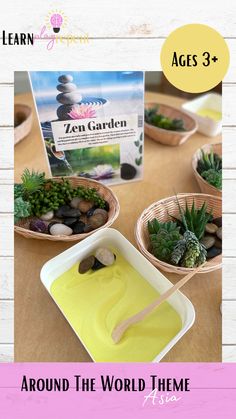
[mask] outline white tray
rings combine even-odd
[[[220,94],[214,93],[208,93],[198,97],[195,99],[186,102],[181,106],[187,113],[195,119],[198,125],[198,131],[207,136],[213,137],[219,134],[222,130],[222,120],[216,121],[210,118],[199,115],[197,113],[198,110],[204,107],[208,108],[221,113],[222,111],[222,98]]]
[[[103,246],[116,248],[126,259],[159,293],[163,293],[173,285],[168,279],[145,258],[121,233],[116,230],[111,228],[107,228],[99,231],[50,260],[43,265],[40,275],[42,282],[50,294],[51,285],[56,279],[78,261],[94,251],[98,247]],[[181,318],[182,322],[182,328],[179,332],[164,348],[161,352],[159,352],[153,360],[153,362],[159,362],[170,350],[188,330],[193,325],[195,318],[195,311],[193,306],[189,299],[179,291],[178,291],[168,299],[169,304],[177,311]],[[92,360],[94,355],[90,353]],[[78,338],[82,341],[79,335],[77,334]],[[86,345],[82,342],[86,349]]]

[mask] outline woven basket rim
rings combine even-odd
[[[185,274],[189,272],[194,270],[196,268],[188,268],[177,266],[172,265],[157,258],[145,248],[142,239],[141,241],[139,225],[143,224],[143,217],[148,213],[157,205],[163,204],[166,202],[170,202],[176,199],[176,195],[167,197],[160,200],[156,201],[151,204],[145,209],[143,211],[136,222],[134,231],[135,239],[139,249],[148,260],[156,266],[155,263],[161,268],[162,266],[164,270],[174,273],[178,273]],[[198,273],[206,273],[211,271],[211,270],[220,268],[222,264],[222,254],[210,260],[206,264]],[[196,198],[202,198],[211,199],[217,201],[222,204],[222,198],[218,196],[210,195],[212,194],[194,193],[178,193],[177,197],[185,198],[189,197]],[[216,260],[215,263],[211,261]]]
[[[14,224],[14,232],[27,236],[27,233],[29,238],[41,238],[46,240],[57,241],[80,241],[97,231],[102,229],[107,228],[114,223],[118,216],[120,211],[120,205],[117,197],[113,191],[106,185],[105,185],[100,182],[93,179],[89,179],[84,177],[70,176],[65,176],[61,177],[55,177],[47,178],[48,181],[52,179],[58,181],[64,179],[80,181],[80,180],[84,181],[88,181],[92,183],[96,184],[108,190],[114,202],[115,210],[112,218],[108,218],[107,222],[102,226],[90,232],[86,233],[79,234],[75,234],[68,236],[62,235],[52,236],[51,234],[35,232],[21,226]],[[28,217],[31,218],[33,217]]]
[[[202,149],[207,149],[208,147],[212,147],[214,150],[214,146],[221,146],[221,150],[222,148],[222,142],[218,142],[216,143],[207,143],[205,144],[201,147],[196,150],[192,157],[192,168],[195,175],[202,183],[214,191],[222,194],[222,190],[221,190],[210,184],[200,175],[196,169],[197,165],[198,164],[196,164],[199,160],[198,156]],[[222,157],[222,153],[221,151],[221,155]]]

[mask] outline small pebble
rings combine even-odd
[[[50,221],[52,222],[48,223],[47,230],[48,228],[48,232],[50,235],[50,228],[54,225],[59,223],[56,221]]]
[[[212,236],[207,235],[205,236],[201,239],[201,243],[205,246],[206,249],[212,248],[210,247],[214,246],[216,239],[216,238]]]
[[[218,248],[214,246],[210,248],[207,252],[207,259],[211,259],[221,254],[222,253],[221,249]]]
[[[84,233],[87,233],[92,231],[93,229],[91,225],[90,224],[86,224],[84,228]]]
[[[78,269],[80,274],[83,274],[90,270],[93,267],[95,263],[95,257],[92,255],[88,257],[81,261],[79,265],[79,269]]]
[[[83,200],[82,199],[78,197],[75,197],[71,200],[70,205],[71,207],[77,209],[78,209],[78,207],[79,203]]]
[[[64,217],[63,213],[64,215],[64,211],[71,209],[70,206],[66,205],[62,205],[64,206],[59,207],[57,211],[56,209],[55,216],[59,218],[63,218]]]
[[[73,233],[76,234],[80,234],[84,233],[84,229],[85,225],[82,221],[78,221],[77,223],[73,225]]]
[[[222,249],[222,240],[221,240],[217,238],[216,237],[215,243],[215,247],[220,248],[218,249]]]
[[[72,226],[77,222],[77,218],[70,217],[65,219],[64,218],[63,224],[67,225],[68,226]]]
[[[48,221],[52,220],[53,216],[54,218],[54,212],[52,211],[50,211],[46,213],[41,215],[40,218],[40,219],[44,221]]]
[[[101,214],[104,218],[104,223],[106,223],[108,219],[108,212],[106,210],[98,208],[98,209],[95,210],[93,214],[94,215]]]
[[[106,223],[106,218],[105,220],[104,215],[100,214],[96,214],[98,215],[92,215],[89,219],[89,224],[93,227],[91,228],[96,229],[102,226]]]
[[[35,219],[31,221],[29,226],[30,230],[40,233],[46,233],[47,231],[47,226],[42,220],[38,219]]]
[[[217,232],[218,228],[218,226],[212,223],[207,223],[209,224],[206,224],[205,230],[207,233],[214,234]]]
[[[216,233],[217,237],[221,240],[222,240],[222,227],[220,227]]]
[[[107,248],[105,248],[101,247],[96,250],[95,255],[96,259],[101,263],[106,266],[111,266],[114,262],[115,258],[113,252],[112,252]]]
[[[58,224],[53,224],[50,229],[50,234],[54,236],[63,236],[61,235],[69,236],[73,234],[73,230],[69,227],[63,224],[56,223]]]
[[[222,217],[219,217],[212,220],[214,221],[211,221],[219,227],[222,227]]]
[[[79,210],[83,213],[87,213],[94,205],[94,203],[92,201],[82,200],[78,205]]]
[[[80,216],[81,214],[80,210],[78,209],[72,208],[68,208],[70,209],[65,209],[62,211],[63,217],[68,218],[76,218]]]
[[[95,258],[95,261],[93,267],[92,265],[92,270],[93,270],[95,271],[105,267],[105,265],[101,263],[98,259]]]

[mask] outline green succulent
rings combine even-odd
[[[14,197],[15,199],[19,197],[22,197],[23,195],[23,189],[22,184],[14,184]]]
[[[38,192],[44,185],[46,181],[45,177],[45,173],[35,172],[33,169],[31,173],[29,169],[25,169],[21,177],[22,183],[23,194],[25,197],[29,197],[32,193]]]
[[[220,190],[222,189],[222,170],[209,169],[207,170],[202,172],[201,175],[209,184],[215,187]]]
[[[205,262],[206,258],[206,253],[207,253],[205,248],[199,241],[195,235],[195,234],[190,231],[186,231],[184,234],[184,240],[186,244],[186,249],[182,257],[181,262],[181,266],[188,268],[193,268]]]
[[[182,239],[180,240],[179,240],[175,246],[171,255],[171,259],[170,260],[172,264],[177,266],[184,255],[184,254],[186,250],[186,240]]]
[[[207,251],[204,245],[200,243],[200,253],[198,257],[195,262],[195,265],[198,266],[202,264],[206,261],[207,255]]]
[[[180,206],[177,196],[177,203],[178,201],[179,211],[180,215],[182,224],[185,231],[189,230],[190,231],[194,233],[198,240],[201,240],[204,234],[206,225],[208,223],[212,220],[212,212],[209,213],[207,210],[207,204],[204,202],[201,207],[202,208],[197,209],[195,205],[195,204],[194,200],[190,209],[186,201],[185,209],[184,209]]]
[[[186,231],[184,234],[184,238],[186,242],[186,251],[184,255],[182,260],[181,265],[188,268],[191,268],[195,267],[196,261],[200,255],[201,250],[200,248],[200,244],[195,234],[190,231]]]
[[[210,153],[205,153],[202,149],[201,152],[201,157],[198,162],[197,166],[197,170],[198,172],[202,177],[204,179],[210,184],[218,189],[222,190],[222,159],[220,156],[213,152],[213,149],[211,149]]]
[[[31,215],[31,207],[29,202],[24,201],[22,197],[20,196],[21,197],[17,197],[14,201],[14,222],[17,223],[20,219],[25,218]]]
[[[222,159],[220,156],[213,152],[213,149],[211,149],[210,153],[205,153],[202,149],[201,152],[201,157],[198,161],[197,169],[198,173],[202,175],[202,172],[207,171],[210,169],[212,169],[216,171],[222,170]]]
[[[160,229],[163,229],[167,231],[168,232],[172,232],[178,230],[179,232],[179,228],[176,222],[171,221],[163,222],[159,222],[156,218],[151,221],[148,221],[148,230],[150,234],[154,234],[159,232]]]
[[[52,210],[57,210],[62,204],[67,204],[71,201],[73,197],[79,197],[93,202],[100,208],[105,208],[106,202],[99,194],[95,188],[88,188],[81,186],[77,188],[73,188],[70,183],[67,179],[63,179],[62,182],[56,182],[53,180],[48,180],[44,188],[37,192],[32,193],[29,197],[29,201],[32,207],[32,213],[37,216],[44,214]]]
[[[172,119],[163,115],[159,113],[158,112],[158,106],[156,106],[149,109],[145,109],[145,122],[160,128],[173,131],[185,131],[183,119]]]
[[[201,237],[203,237],[205,231],[205,227],[207,223],[211,219],[212,215],[207,212],[207,207],[205,202],[200,209],[196,209],[194,201],[190,210],[186,202],[185,211],[181,208],[177,195],[176,197],[178,206],[182,224],[185,230],[184,234],[182,239],[176,243],[171,256],[171,263],[175,265],[179,265],[188,268],[192,268],[198,266],[206,261],[207,252],[205,247],[199,241]]]
[[[152,252],[154,256],[163,261],[170,262],[171,256],[174,248],[176,244],[181,238],[180,231],[179,233],[180,228],[172,221],[161,223],[156,219],[148,222],[148,228],[151,244]]]

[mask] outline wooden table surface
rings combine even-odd
[[[72,245],[61,242],[52,242],[27,239],[15,234],[15,362],[82,362],[91,361],[89,356],[63,316],[41,283],[39,276],[42,265],[48,260]],[[191,158],[195,150],[207,143],[217,142],[222,139],[218,137],[211,139],[196,132],[186,143],[179,147],[171,147],[160,145],[145,136],[144,167],[144,179],[135,183],[111,187],[119,199],[121,209],[120,214],[113,227],[120,231],[129,241],[135,244],[134,235],[135,222],[142,211],[153,202],[174,194],[174,189],[178,192],[199,192],[191,167]],[[196,275],[184,288],[183,292],[192,302],[196,311],[196,317],[195,324],[162,360],[166,362],[221,362],[221,318],[220,309],[222,284],[221,279],[221,269],[206,275]],[[44,171],[48,174],[48,170],[36,115],[34,111],[33,126],[30,135],[15,147],[15,181],[19,181],[21,173],[26,167]],[[147,92],[145,97],[146,101],[156,101],[179,107],[184,100],[174,97]],[[33,105],[31,94],[24,94],[16,97],[15,102]],[[163,273],[174,283],[181,278],[178,275]]]

